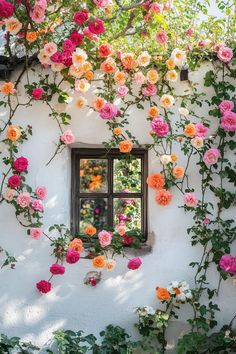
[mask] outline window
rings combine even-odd
[[[79,149],[72,149],[72,182],[71,213],[72,231],[74,235],[83,235],[83,231],[89,223],[96,227],[97,231],[114,229],[117,224],[121,223],[125,223],[127,231],[132,235],[132,231],[141,233],[146,241],[147,235],[147,189],[146,182],[148,166],[147,161],[147,150],[143,149],[132,149],[132,155],[121,154],[118,149],[113,149],[108,152],[104,149],[87,148],[89,149],[77,148]]]

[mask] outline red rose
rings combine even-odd
[[[142,261],[139,257],[135,257],[129,261],[128,264],[128,268],[132,270],[136,270],[137,269],[141,266],[142,262]]]
[[[40,88],[34,88],[32,91],[32,97],[36,100],[40,100],[42,97],[44,93],[44,90],[43,89],[39,87]]]
[[[89,10],[85,9],[84,10],[76,12],[74,15],[73,19],[76,24],[81,25],[88,20],[88,11]]]
[[[18,188],[20,185],[21,181],[21,177],[16,174],[15,174],[9,178],[8,181],[8,185],[12,188]]]
[[[22,172],[26,170],[27,170],[28,166],[28,160],[24,157],[22,156],[18,158],[14,161],[13,166],[13,168],[17,171]]]
[[[65,267],[61,265],[57,264],[52,264],[50,268],[50,272],[54,275],[61,275],[65,273]]]
[[[89,29],[92,33],[97,35],[103,33],[105,30],[105,28],[102,20],[98,19],[95,19],[95,20],[89,23],[88,26]]]
[[[69,39],[71,40],[73,44],[77,46],[77,45],[81,45],[83,41],[83,34],[80,33],[76,30],[74,30],[70,35]]]
[[[112,46],[108,44],[103,44],[99,47],[98,52],[100,57],[105,58],[111,55],[113,52]]]
[[[36,284],[37,289],[42,293],[46,294],[47,293],[51,291],[51,288],[52,286],[50,282],[43,280],[42,280]]]
[[[0,17],[3,18],[8,18],[13,15],[14,11],[14,5],[11,3],[4,0],[0,0]]]
[[[123,238],[123,243],[126,245],[131,245],[132,244],[134,240],[133,237],[126,235],[124,235]]]
[[[69,249],[66,254],[66,262],[70,264],[74,264],[75,263],[79,260],[80,256],[80,255],[77,251],[70,249]]]

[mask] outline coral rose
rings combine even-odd
[[[132,53],[125,53],[121,55],[121,59],[122,65],[123,65],[125,69],[133,69],[135,67],[136,63],[135,64],[134,54]]]
[[[173,169],[173,175],[176,179],[180,179],[183,178],[184,174],[184,168],[181,166],[175,166]]]
[[[98,49],[98,53],[101,58],[106,58],[112,55],[113,53],[113,49],[111,45],[109,44],[102,44]]]
[[[89,236],[91,236],[95,235],[97,231],[96,228],[91,225],[89,225],[84,229],[84,233]]]
[[[169,301],[170,299],[170,294],[166,288],[162,288],[158,287],[156,289],[156,297],[161,301]]]
[[[81,253],[83,250],[83,243],[81,239],[76,238],[72,240],[69,245],[69,249],[71,249],[77,251],[79,253]]]
[[[116,68],[116,64],[113,58],[108,58],[103,62],[101,64],[100,69],[104,72],[110,74],[114,73]]]
[[[92,258],[92,263],[95,268],[103,268],[105,265],[105,260],[104,256],[100,255],[102,256],[98,256],[93,259]]]
[[[21,131],[19,127],[14,125],[10,125],[7,130],[6,135],[7,133],[7,138],[12,141],[18,140],[21,136]]]
[[[42,280],[36,284],[36,287],[40,292],[45,294],[51,291],[51,287],[52,287],[51,283],[45,280]]]
[[[163,176],[160,173],[156,173],[151,175],[147,177],[147,183],[150,188],[157,189],[161,189],[163,188],[165,184],[165,180]]]
[[[9,82],[5,82],[1,87],[1,92],[5,94],[6,95],[13,94],[15,92],[14,85],[13,83]]]
[[[105,104],[105,100],[101,97],[97,97],[93,100],[92,105],[92,106],[96,111],[100,111],[103,108]]]
[[[123,142],[122,140],[119,144],[119,149],[121,153],[127,153],[131,152],[131,151],[133,147],[133,143],[131,141],[125,140]]]
[[[30,231],[30,235],[33,239],[38,240],[42,235],[42,229],[40,228],[31,228]]]
[[[165,206],[169,205],[172,199],[172,193],[168,191],[165,189],[159,189],[161,190],[157,190],[156,196],[155,198],[156,202],[160,205]]]

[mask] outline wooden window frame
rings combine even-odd
[[[141,193],[113,193],[113,161],[117,158],[121,157],[121,154],[118,149],[112,149],[108,152],[105,148],[72,148],[71,155],[71,231],[74,236],[82,234],[79,231],[80,218],[79,211],[80,199],[88,197],[92,199],[97,198],[107,198],[108,222],[109,227],[113,227],[113,200],[116,198],[123,198],[127,197],[132,198],[141,198],[141,232],[143,236],[144,242],[147,241],[148,230],[147,219],[148,200],[147,185],[146,181],[148,174],[148,150],[141,148],[135,148],[131,151],[133,156],[141,159]],[[80,169],[80,159],[91,159],[93,158],[108,159],[108,191],[105,193],[93,192],[95,193],[80,193],[80,175],[78,172]]]

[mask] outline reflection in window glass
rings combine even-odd
[[[84,232],[83,231],[88,224],[92,224],[99,231],[107,227],[107,200],[104,198],[93,198],[95,199],[82,198],[80,201],[80,232]]]
[[[105,159],[81,159],[80,162],[80,192],[83,193],[102,193],[107,192],[107,160]]]
[[[137,230],[141,230],[141,199],[139,198],[115,198],[114,201],[114,226],[121,223],[126,225],[127,231]]]
[[[124,192],[129,193],[127,192],[134,193],[141,192],[141,159],[134,159],[130,161],[126,159],[115,159],[114,162],[114,170],[113,174],[114,178],[114,192],[117,193]]]

